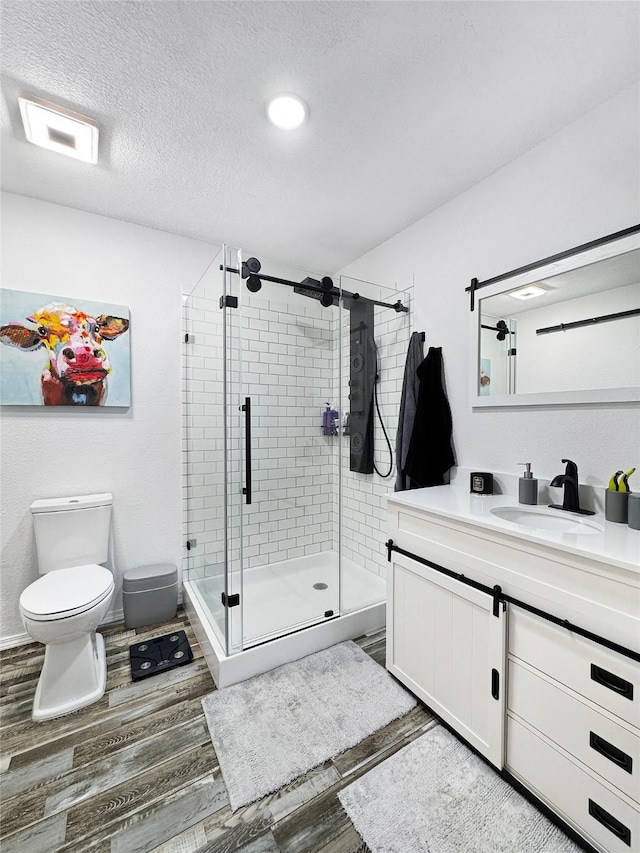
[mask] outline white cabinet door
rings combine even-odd
[[[504,755],[504,722],[506,610],[501,602],[497,616],[493,616],[493,600],[490,596],[402,555],[392,553],[388,591],[387,636],[387,668],[439,716],[498,768],[502,768]]]

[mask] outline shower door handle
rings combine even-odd
[[[250,505],[252,501],[251,454],[251,401],[249,397],[245,397],[245,403],[241,408],[245,415],[245,472],[246,484],[241,491],[245,496],[246,504]]]

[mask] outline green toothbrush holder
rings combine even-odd
[[[628,499],[629,493],[607,489],[605,492],[605,517],[607,521],[626,524],[628,520]]]

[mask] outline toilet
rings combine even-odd
[[[106,684],[106,659],[104,638],[95,631],[109,609],[114,589],[114,581],[111,572],[100,564],[107,561],[112,501],[112,495],[107,493],[36,501],[30,507],[33,516],[40,578],[28,586],[20,595],[19,608],[25,629],[34,640],[46,644],[44,663],[35,694],[32,715],[33,720],[41,721],[67,714],[99,700],[104,695]]]

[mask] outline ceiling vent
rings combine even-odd
[[[18,97],[19,105],[25,132],[28,141],[45,148],[93,164],[97,163],[98,155],[98,142],[99,128],[95,121],[72,111],[35,97]]]

